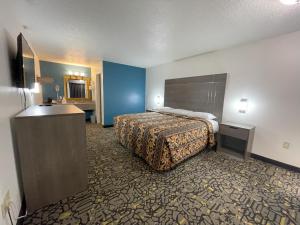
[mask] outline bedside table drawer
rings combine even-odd
[[[249,134],[249,130],[237,127],[225,125],[220,124],[220,129],[219,133],[222,135],[225,135],[237,138],[244,140],[248,140]]]

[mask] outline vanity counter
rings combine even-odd
[[[68,104],[63,104],[59,105],[40,105],[32,106],[28,108],[22,112],[17,115],[16,118],[29,117],[49,116],[65,115],[76,114],[82,114],[85,112],[80,109],[81,108],[74,106],[76,105]]]
[[[86,111],[87,110],[95,110],[96,106],[95,108],[95,103],[93,102],[75,102],[73,103],[66,103],[68,104],[72,104],[76,106],[82,110]]]

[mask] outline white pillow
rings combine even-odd
[[[174,114],[186,116],[191,117],[201,118],[205,119],[210,120],[216,119],[216,115],[215,117],[213,114],[205,112],[197,112],[188,110],[180,109],[175,109],[171,108],[164,111],[167,112],[174,113]]]
[[[169,107],[162,107],[155,109],[155,111],[160,112],[170,113],[179,115],[183,115],[188,116],[188,114],[192,112],[192,111],[181,109],[176,109]]]
[[[180,115],[189,116],[190,113],[192,113],[192,111],[181,109],[174,109],[169,112],[171,112],[175,114]]]
[[[153,109],[153,111],[164,112],[168,112],[174,110],[173,108],[169,107],[161,107]]]
[[[209,120],[212,120],[217,118],[216,116],[210,113],[204,112],[193,112],[188,115],[191,117],[197,117]]]
[[[162,112],[171,113],[179,115],[187,116],[190,117],[201,118],[205,119],[210,120],[216,119],[216,115],[215,117],[213,114],[205,112],[196,112],[188,110],[180,109],[176,109],[169,107],[161,107],[156,109],[155,110],[155,111]]]

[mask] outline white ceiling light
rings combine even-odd
[[[287,5],[292,5],[300,3],[300,0],[280,0],[281,3]]]

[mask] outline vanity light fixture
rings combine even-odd
[[[245,114],[247,112],[248,106],[248,99],[246,98],[241,98],[239,104],[239,113],[241,113]]]
[[[292,5],[299,4],[300,2],[300,0],[280,0],[281,3],[285,5]]]
[[[85,76],[85,73],[84,72],[80,72],[68,71],[67,74],[70,75],[83,76]]]

